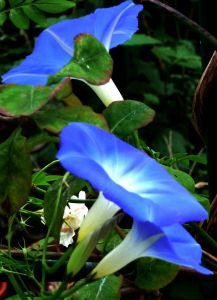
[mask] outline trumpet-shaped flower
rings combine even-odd
[[[151,158],[145,153],[139,150],[119,139],[112,134],[89,124],[76,122],[70,124],[63,129],[61,133],[61,143],[57,156],[64,168],[70,172],[90,182],[95,189],[101,192],[100,196],[93,207],[94,212],[89,213],[84,222],[96,227],[102,225],[103,221],[101,211],[105,213],[105,220],[110,217],[120,208],[135,219],[141,222],[148,221],[160,226],[167,226],[176,223],[184,223],[188,221],[198,221],[207,218],[207,212],[188,191],[177,182],[161,165]],[[97,223],[97,218],[100,218],[101,224]],[[115,207],[112,207],[110,200],[114,203]]]
[[[100,278],[113,273],[117,271],[138,258],[145,257],[152,257],[168,261],[169,262],[187,267],[192,268],[204,274],[209,275],[213,273],[201,265],[201,260],[202,252],[200,246],[192,237],[180,224],[176,224],[166,227],[159,228],[155,225],[148,222],[140,222],[134,221],[132,229],[121,243],[102,259],[92,272],[95,278]]]
[[[35,85],[45,85],[47,82],[48,76],[54,74],[63,68],[72,58],[74,50],[73,40],[76,35],[83,33],[88,33],[94,36],[103,43],[107,50],[116,46],[128,40],[137,29],[138,27],[137,15],[142,9],[142,5],[136,5],[131,1],[126,1],[117,6],[102,9],[98,9],[93,13],[83,17],[71,20],[65,20],[51,26],[43,31],[39,36],[37,40],[32,54],[26,57],[26,58],[21,64],[2,76],[4,82],[7,83],[28,84]]]

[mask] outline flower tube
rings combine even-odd
[[[134,221],[133,226],[131,230],[122,242],[102,259],[92,272],[93,277],[97,279],[116,272],[131,262],[142,257],[152,257],[164,260],[176,264],[195,269],[199,272],[208,275],[212,274],[212,272],[201,265],[201,261],[202,251],[200,246],[186,230],[179,224],[175,224],[171,226],[160,228],[153,224],[146,222],[145,223]]]
[[[88,214],[82,226],[83,227],[86,222],[93,223],[94,230],[102,224],[102,215],[98,224],[97,220],[101,210],[105,211],[105,205],[108,205],[107,201],[113,202],[115,206],[114,210],[110,209],[112,215],[120,208],[136,220],[141,222],[148,221],[160,226],[167,226],[177,223],[184,223],[190,221],[199,221],[207,218],[207,212],[195,198],[183,187],[158,163],[143,152],[126,143],[110,133],[89,124],[75,122],[68,125],[62,130],[60,138],[60,148],[57,154],[57,157],[64,168],[68,171],[90,182],[95,189],[101,192],[98,202],[90,209],[95,211]],[[108,211],[104,221],[106,221],[109,217]],[[87,225],[85,235],[89,233]],[[96,205],[97,209],[93,209]]]
[[[46,85],[49,75],[52,75],[61,70],[73,57],[74,49],[73,39],[78,35],[82,33],[89,33],[98,39],[105,47],[108,50],[130,39],[133,34],[138,30],[138,24],[137,15],[143,9],[142,5],[136,5],[131,1],[126,1],[119,5],[108,8],[104,8],[98,9],[93,13],[86,16],[71,20],[65,20],[49,27],[40,34],[36,42],[33,52],[18,66],[14,68],[2,76],[4,83],[39,85]],[[101,99],[108,102],[109,101],[123,100],[123,98],[111,79],[105,85],[99,86],[90,85]]]

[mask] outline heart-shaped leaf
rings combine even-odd
[[[59,82],[62,78],[71,77],[83,80],[91,84],[96,85],[100,85],[104,84],[110,80],[113,66],[113,62],[111,57],[105,48],[103,44],[94,37],[89,34],[81,34],[74,38],[74,47],[75,51],[72,60],[67,64],[59,71],[56,74],[49,76],[48,84]]]
[[[49,100],[49,96],[52,92],[52,88],[48,87],[37,86],[23,85],[2,85],[0,88],[0,113],[5,116],[17,117],[22,116],[26,116],[30,115],[41,108]]]
[[[105,117],[112,132],[117,135],[122,137],[126,136],[130,134],[138,128],[143,127],[147,125],[153,121],[155,115],[155,111],[143,103],[137,101],[131,100],[126,100],[124,101],[116,101],[112,103],[109,107],[105,109],[103,113]]]

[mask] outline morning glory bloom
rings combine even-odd
[[[143,5],[136,5],[131,1],[126,1],[117,6],[98,9],[93,13],[83,17],[71,20],[65,20],[49,27],[40,34],[36,42],[33,52],[19,65],[2,76],[4,83],[39,85],[46,85],[49,75],[53,75],[60,70],[70,61],[73,56],[74,50],[73,39],[78,35],[82,33],[88,33],[92,35],[102,42],[107,50],[108,50],[130,39],[133,34],[138,30],[138,22],[137,17],[139,12],[143,9]],[[111,101],[119,100],[123,100],[123,98],[111,79],[108,83],[99,87],[90,85],[107,106]]]
[[[201,265],[202,250],[200,246],[186,230],[179,224],[175,224],[171,226],[160,228],[153,224],[146,222],[145,223],[134,221],[133,226],[131,230],[122,242],[102,259],[92,272],[94,278],[100,278],[114,273],[136,259],[143,257],[152,257],[160,259],[179,265],[195,269],[199,272],[210,276],[212,272]]]
[[[101,192],[99,198],[93,206],[82,224],[81,229],[86,225],[85,232],[80,240],[91,231],[89,227],[93,230],[101,225],[115,213],[120,208],[136,220],[141,222],[148,221],[160,226],[167,226],[177,223],[184,223],[190,221],[199,221],[207,218],[207,212],[187,190],[183,187],[158,163],[143,152],[126,143],[110,133],[86,123],[74,122],[66,126],[62,131],[60,137],[60,148],[57,154],[57,157],[64,168],[68,171],[90,182],[95,189]],[[99,224],[97,221],[98,217],[100,220]]]

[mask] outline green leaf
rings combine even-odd
[[[74,47],[75,51],[72,60],[59,71],[55,74],[49,77],[48,81],[48,85],[55,83],[66,77],[71,77],[84,80],[89,83],[95,85],[100,85],[104,84],[110,80],[112,71],[113,65],[112,59],[108,52],[105,48],[103,44],[94,37],[89,34],[81,34],[74,38]]]
[[[34,6],[35,6],[39,9],[45,12],[52,13],[60,13],[65,11],[69,9],[74,7],[75,6],[75,2],[71,1],[63,0],[38,0],[34,2]]]
[[[9,17],[13,24],[20,29],[28,29],[29,27],[29,20],[27,16],[25,15],[21,9],[11,9],[9,13]]]
[[[0,13],[0,26],[3,25],[7,18],[7,17],[6,13]]]
[[[113,249],[119,245],[122,240],[119,234],[114,230],[110,231],[112,232],[107,233],[109,234],[99,243],[98,242],[97,249],[104,254],[106,254],[113,250]]]
[[[161,41],[148,35],[142,34],[135,34],[131,39],[123,44],[125,46],[134,46],[149,45],[153,45],[160,44],[161,42]]]
[[[160,59],[170,64],[171,65],[176,65],[192,69],[199,70],[201,69],[201,57],[197,55],[196,56],[195,50],[187,41],[183,40],[184,41],[180,41],[180,43],[173,48],[169,46],[155,46],[152,50],[153,53]]]
[[[195,193],[193,193],[193,195],[198,201],[207,211],[208,212],[210,212],[210,202],[208,197],[206,197],[203,195]]]
[[[30,156],[27,150],[26,140],[21,134],[19,130],[17,130],[4,142],[0,146],[0,167],[1,171],[0,176],[0,187],[1,191],[0,196],[0,213],[4,215],[10,215],[17,211],[26,203],[31,186],[31,163]]]
[[[104,129],[107,129],[107,125],[105,120],[102,115],[95,113],[90,107],[86,106],[80,106],[76,107],[64,107],[57,110],[58,109],[45,109],[40,111],[34,115],[33,114],[33,118],[39,127],[50,131],[56,133],[60,132],[64,126],[65,126],[70,122],[84,122],[92,124]]]
[[[47,20],[43,13],[35,7],[31,7],[31,6],[26,5],[22,7],[23,11],[27,17],[34,21],[34,22],[39,24],[40,26],[45,27],[47,26]]]
[[[75,300],[119,300],[120,298],[120,289],[122,281],[121,278],[113,275],[110,275],[94,282],[86,285],[78,290],[73,298]]]
[[[150,93],[145,93],[144,96],[144,102],[148,105],[159,105],[160,103],[160,99],[157,95]]]
[[[26,116],[30,115],[42,107],[49,100],[49,96],[52,92],[52,88],[48,87],[37,86],[23,85],[2,85],[0,88],[0,112],[2,115],[9,116],[17,117],[23,115],[21,116]]]
[[[12,8],[22,4],[24,1],[25,0],[9,0],[10,7],[12,7]]]
[[[28,202],[30,204],[34,204],[32,205],[39,206],[41,209],[44,205],[44,200],[42,200],[38,198],[30,196],[29,195]]]
[[[182,159],[184,160],[189,160],[205,165],[207,164],[207,159],[205,154],[200,154],[196,155],[187,155],[187,156]]]
[[[120,219],[120,215],[117,215],[105,222],[102,227],[95,231],[91,233],[80,242],[74,250],[68,262],[67,267],[67,273],[72,275],[73,276],[77,274],[81,269],[84,265],[99,241],[100,240],[105,237]]]
[[[155,111],[143,103],[137,101],[129,100],[123,101],[116,101],[112,103],[109,107],[105,109],[103,113],[105,117],[112,132],[117,135],[122,136],[126,136],[130,134],[138,128],[143,127],[147,125],[153,121],[155,115]]]
[[[36,134],[29,137],[27,142],[28,148],[30,151],[36,147],[40,145],[40,146],[45,144],[49,142],[59,142],[59,138],[57,136],[51,135],[44,131],[37,133]]]
[[[195,183],[193,178],[188,174],[180,170],[175,169],[171,167],[168,167],[164,166],[167,171],[182,185],[188,190],[193,193],[195,190]]]
[[[0,0],[0,12],[3,8],[4,9],[6,2],[5,4],[5,0]]]
[[[45,195],[44,204],[44,213],[45,221],[48,227],[50,227],[52,223],[53,218],[55,218],[55,221],[51,229],[51,233],[54,238],[59,239],[60,231],[63,222],[63,218],[64,210],[68,200],[72,197],[71,196],[76,194],[86,185],[85,181],[72,175],[71,174],[67,180],[67,188],[66,183],[62,181],[62,179],[58,180],[51,184],[47,191]],[[62,188],[63,190],[59,199],[59,192]]]
[[[174,280],[179,271],[179,266],[158,259],[150,258],[142,258],[137,261],[137,269],[135,283],[139,288],[151,290],[157,290],[165,286]]]
[[[62,176],[60,175],[48,175],[44,172],[39,171],[39,172],[34,173],[32,177],[32,184],[36,186],[49,186],[50,184],[49,182],[57,180],[62,178]]]

